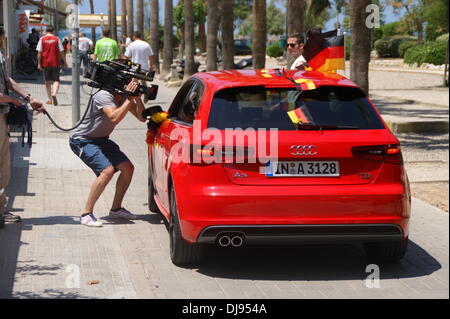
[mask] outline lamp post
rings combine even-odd
[[[73,2],[67,9],[68,15],[67,22],[67,26],[71,29],[72,39],[72,124],[76,125],[80,118],[80,99],[79,58],[79,19],[78,0],[73,0]]]

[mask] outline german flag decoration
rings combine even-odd
[[[305,115],[301,109],[300,107],[288,112],[287,113],[291,120],[294,124],[298,124],[299,122],[304,123],[308,123],[308,121]]]
[[[294,81],[299,84],[300,84],[301,89],[304,91],[308,90],[312,90],[316,89],[316,87],[313,81],[306,79],[298,79]]]
[[[344,35],[338,35],[338,30],[334,30],[328,32],[315,34],[309,37],[305,45],[303,56],[313,71],[326,72],[335,72],[339,69],[345,69]]]

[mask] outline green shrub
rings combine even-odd
[[[278,57],[283,56],[284,50],[279,44],[280,43],[273,43],[267,47],[267,55],[271,57]]]
[[[447,47],[447,43],[444,41],[434,41],[432,42],[428,42],[422,45],[414,46],[408,49],[405,54],[404,62],[411,65],[415,63],[419,66],[424,63],[427,63],[436,65],[440,65],[445,63],[445,59]]]
[[[385,58],[392,57],[390,49],[390,41],[387,39],[380,39],[375,42],[375,50],[376,50],[379,57],[381,58]]]
[[[399,49],[401,44],[406,41],[413,41],[417,40],[413,37],[408,35],[397,35],[388,38],[384,38],[379,40],[375,42],[375,49],[377,52],[379,57],[384,58],[397,58],[401,56]]]
[[[400,43],[398,50],[399,57],[404,58],[404,56],[406,52],[409,48],[417,45],[417,41],[415,40],[405,40]]]

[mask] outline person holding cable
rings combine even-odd
[[[108,138],[114,129],[130,111],[140,122],[145,122],[142,113],[144,106],[141,99],[141,94],[137,94],[138,83],[130,79],[124,91],[129,92],[137,92],[133,96],[118,93],[114,90],[102,89],[93,95],[88,106],[87,114],[80,126],[71,131],[69,143],[72,150],[97,176],[91,186],[87,200],[80,220],[82,225],[93,227],[101,227],[102,223],[94,216],[94,206],[115,173],[120,172],[116,185],[114,199],[109,214],[110,218],[137,219],[137,217],[122,206],[123,199],[132,179],[134,167],[130,160],[120,149],[118,145]]]
[[[31,105],[33,109],[39,112],[43,112],[44,108],[42,103],[31,96],[27,91],[22,88],[11,78],[6,74],[6,62],[1,49],[2,49],[4,40],[4,32],[2,28],[0,28],[0,225],[3,225],[5,221],[16,222],[21,221],[20,217],[5,211],[7,202],[6,191],[10,178],[11,169],[10,165],[11,161],[10,157],[8,127],[6,121],[6,116],[11,106],[19,107],[25,103],[10,95],[9,92],[12,91],[21,97]]]
[[[62,45],[60,39],[53,34],[54,30],[53,26],[48,25],[46,29],[46,35],[40,39],[36,48],[38,52],[38,69],[44,71],[44,78],[47,94],[49,99],[45,104],[52,104],[56,106],[58,105],[57,98],[60,82],[60,73],[61,61],[62,59],[64,68],[67,68],[66,56]]]

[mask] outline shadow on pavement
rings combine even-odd
[[[198,272],[213,277],[252,280],[310,280],[314,281],[333,280],[365,280],[370,273],[366,271],[366,267],[374,262],[369,262],[361,246],[357,244],[353,245],[295,245],[273,246],[250,246],[237,249],[223,249],[208,247],[206,252],[207,256],[202,264],[198,265]],[[440,263],[419,246],[410,240],[406,257],[400,263],[379,263],[381,279],[410,278],[426,276],[442,268]],[[420,259],[420,263],[415,262]]]

